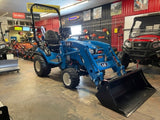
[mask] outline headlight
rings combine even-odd
[[[131,42],[127,40],[127,41],[124,42],[124,46],[128,47],[126,48],[131,48]]]
[[[160,43],[158,42],[155,43],[154,44],[153,42],[152,47],[156,49],[156,48],[160,47]]]
[[[94,49],[90,49],[89,47],[89,51],[92,55],[93,54],[95,53]]]

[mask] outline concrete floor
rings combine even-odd
[[[151,97],[135,112],[128,118],[125,117],[109,109],[102,106],[99,102],[95,96],[96,90],[94,85],[90,79],[86,77],[81,77],[81,81],[79,85],[76,90],[71,90],[64,88],[63,84],[60,78],[61,77],[60,70],[57,68],[53,69],[49,77],[43,78],[37,77],[34,71],[33,66],[33,62],[21,59],[19,59],[20,73],[14,72],[0,74],[0,100],[3,104],[8,106],[10,116],[15,120],[160,120],[160,68],[149,66],[140,66],[144,71],[144,73],[149,82],[157,89],[157,92]],[[133,63],[128,69],[132,69],[136,67]],[[109,76],[112,72],[108,69],[106,76]]]

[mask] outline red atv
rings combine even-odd
[[[160,14],[153,14],[151,15],[143,16],[139,17],[135,17],[134,20],[132,27],[130,31],[129,39],[125,40],[123,44],[123,51],[119,53],[119,55],[118,56],[125,68],[127,68],[130,62],[138,63],[141,64],[146,65],[150,64],[155,66],[159,66],[160,68]]]

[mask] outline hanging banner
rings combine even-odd
[[[62,22],[63,26],[69,26],[82,24],[83,20],[83,14],[81,13],[74,13],[76,14],[67,15],[69,16],[62,17]]]
[[[21,13],[13,12],[12,14],[12,18],[19,19],[25,19],[25,13]]]
[[[31,18],[31,14],[29,13],[23,13],[13,12],[12,14],[12,18],[17,19],[25,19],[30,20]],[[34,19],[36,20],[40,20],[40,14],[34,14]]]
[[[80,18],[80,16],[72,16],[67,19],[69,21],[76,20]]]
[[[22,27],[16,26],[15,25],[14,30],[21,31],[22,31]]]
[[[34,18],[34,20],[40,20],[40,14],[33,14]],[[30,20],[32,16],[31,15],[30,13],[25,13],[25,19],[29,19]]]
[[[54,13],[58,13],[53,9],[49,8],[40,6],[34,6],[33,8],[33,12],[41,12]],[[35,3],[27,3],[27,11],[31,12],[30,11],[31,6]],[[58,9],[59,10],[60,10],[60,6],[56,5],[49,5],[45,4],[43,5],[54,7]]]

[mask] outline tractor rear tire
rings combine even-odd
[[[66,88],[72,89],[76,88],[79,84],[79,80],[80,81],[78,72],[73,68],[68,68],[64,70],[63,69],[62,75],[62,79],[63,83]]]
[[[49,68],[49,66],[46,62],[42,56],[38,55],[36,57],[35,55],[34,62],[34,69],[36,73],[39,77],[44,77],[48,76],[49,72],[50,74],[51,68],[50,66]]]
[[[129,57],[126,53],[122,51],[123,52],[119,52],[118,57],[121,62],[121,63],[125,68],[125,70],[128,66],[130,62],[130,58]]]

